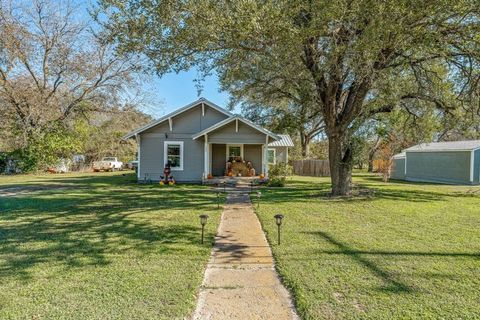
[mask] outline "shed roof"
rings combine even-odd
[[[399,153],[393,156],[392,158],[395,159],[404,159],[406,157],[406,153],[404,152],[400,153]]]
[[[278,134],[278,135],[280,138],[280,140],[272,142],[267,145],[270,147],[293,147],[294,145],[292,140],[290,136],[286,134]]]
[[[410,148],[405,149],[405,152],[430,152],[453,151],[470,151],[480,149],[480,140],[468,140],[466,141],[456,141],[440,142],[424,143],[410,147]]]

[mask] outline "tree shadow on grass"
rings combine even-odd
[[[346,244],[336,239],[327,233],[322,231],[312,233],[318,236],[325,240],[329,243],[335,246],[339,249],[338,253],[346,255],[368,269],[370,271],[385,282],[385,286],[381,288],[381,290],[393,292],[398,293],[407,293],[413,291],[413,288],[412,288],[398,279],[392,274],[383,269],[373,262],[366,258],[360,253],[355,250]]]
[[[128,172],[121,174],[107,175],[85,174],[79,175],[61,174],[55,175],[33,176],[29,179],[19,175],[20,182],[16,183],[4,183],[0,184],[0,189],[12,187],[22,187],[36,185],[51,185],[58,184],[74,186],[80,184],[86,184],[90,185],[101,184],[115,185],[120,184],[122,185],[127,184],[136,184],[136,177],[134,173]]]
[[[36,217],[41,210],[48,212],[62,212],[66,210],[73,211],[77,213],[88,212],[107,209],[120,211],[123,209],[166,210],[171,209],[192,208],[210,210],[216,205],[216,193],[199,190],[184,190],[180,189],[164,190],[154,186],[143,186],[140,188],[124,188],[120,190],[113,190],[109,188],[99,187],[87,186],[68,188],[63,188],[60,190],[44,190],[36,192],[31,192],[12,197],[0,198],[0,208],[1,218],[6,219],[11,219],[20,216],[24,217],[30,214]]]
[[[395,275],[383,269],[372,261],[367,258],[367,256],[380,256],[384,257],[393,256],[431,257],[471,258],[474,259],[480,259],[480,252],[475,253],[469,252],[427,252],[405,251],[392,251],[374,250],[370,251],[362,250],[357,250],[345,243],[335,238],[326,232],[322,231],[315,232],[307,232],[307,234],[312,234],[318,236],[329,243],[335,246],[338,250],[327,250],[315,251],[319,254],[343,255],[347,256],[366,268],[387,284],[379,290],[397,293],[408,293],[414,291],[414,288],[402,281]],[[436,274],[431,277],[441,277],[442,275]],[[451,277],[450,275],[442,277]]]
[[[199,239],[198,217],[191,212],[217,210],[216,197],[213,193],[197,191],[169,190],[172,192],[160,192],[157,187],[128,188],[121,192],[114,192],[109,188],[91,185],[78,183],[74,188],[52,192],[42,191],[0,200],[0,278],[11,277],[28,280],[31,275],[30,269],[39,264],[46,263],[47,267],[51,263],[69,268],[91,265],[101,266],[111,264],[110,258],[118,254],[139,255],[162,253],[180,255],[190,255],[193,250],[197,250]],[[175,209],[175,217],[164,221],[163,213],[168,214]],[[214,234],[207,234],[207,238],[212,238]],[[84,185],[88,188],[77,188]],[[157,215],[160,223],[156,223]]]
[[[353,202],[374,201],[384,199],[399,201],[418,202],[445,201],[450,197],[457,197],[460,195],[454,194],[447,194],[443,193],[418,190],[399,189],[399,190],[365,187],[357,188],[352,196],[338,197],[330,197],[330,184],[320,184],[315,187],[284,188],[270,189],[272,190],[264,189],[262,197],[265,201],[278,202],[302,202],[310,200],[341,202]]]
[[[359,182],[354,184],[351,196],[339,197],[332,197],[330,193],[332,185],[328,182],[308,183],[292,180],[284,188],[272,188],[264,187],[262,197],[265,201],[278,202],[276,203],[287,202],[306,201],[311,200],[341,202],[354,202],[373,201],[385,199],[388,200],[414,202],[424,202],[447,201],[453,198],[464,197],[472,197],[478,194],[467,190],[466,192],[453,192],[447,188],[438,188],[434,190],[427,190],[421,186],[426,185],[430,184],[408,182],[410,183],[390,184],[382,184],[381,179],[372,178],[377,184]]]
[[[119,218],[105,217],[94,221],[61,226],[44,223],[33,228],[29,225],[22,227],[1,227],[0,231],[2,235],[0,253],[4,258],[0,266],[0,278],[17,277],[27,281],[30,277],[29,269],[40,263],[59,263],[68,268],[83,267],[88,265],[103,266],[110,264],[109,255],[118,255],[126,252],[138,254],[159,253],[170,253],[181,254],[182,249],[177,246],[169,246],[169,244],[185,244],[190,245],[198,243],[198,228],[186,225],[150,226],[148,224],[129,221],[117,222]]]

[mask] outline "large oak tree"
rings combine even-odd
[[[472,71],[478,68],[480,32],[478,2],[469,0],[450,1],[404,0],[348,0],[338,1],[318,0],[258,1],[254,0],[236,1],[212,0],[181,1],[143,0],[102,0],[101,4],[103,24],[110,32],[111,39],[116,41],[124,52],[141,52],[150,58],[151,65],[158,74],[188,69],[195,65],[206,74],[217,71],[222,79],[224,74],[249,64],[259,68],[267,67],[284,77],[285,70],[292,70],[289,79],[295,82],[299,74],[308,76],[307,86],[313,90],[311,103],[321,111],[329,144],[329,154],[333,195],[344,195],[350,193],[353,158],[352,136],[362,124],[377,113],[388,112],[401,105],[401,101],[425,101],[444,112],[449,112],[449,106],[438,97],[436,86],[446,80],[456,79],[455,89],[461,91]],[[412,78],[412,84],[403,88],[394,84],[399,79]],[[235,72],[228,75],[235,77]]]

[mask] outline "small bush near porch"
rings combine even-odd
[[[480,187],[453,186],[390,182],[385,184],[380,177],[364,174],[356,174],[353,181],[358,187],[353,198],[328,198],[330,184],[328,178],[294,177],[285,188],[263,190],[261,204],[257,211],[273,249],[278,269],[286,284],[293,293],[299,313],[304,319],[414,319],[480,319]],[[276,246],[277,232],[273,217],[277,213],[285,214],[281,246]]]
[[[215,201],[216,195],[199,186],[180,186],[136,185],[134,175],[100,173],[93,175],[24,176],[0,177],[0,319],[167,319],[188,317],[195,307],[195,296],[201,283],[205,266],[209,256],[220,213]],[[206,227],[207,245],[200,245],[199,220],[197,216],[206,212],[210,217]]]

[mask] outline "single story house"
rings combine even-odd
[[[210,176],[223,176],[231,173],[232,163],[241,169],[245,169],[248,175],[268,174],[268,165],[282,162],[288,162],[288,148],[294,145],[289,135],[276,134],[240,116],[236,115],[201,97],[200,99],[181,108],[151,123],[125,135],[122,139],[136,139],[138,150],[138,167],[137,176],[139,181],[158,181],[163,174],[164,167],[169,162],[174,180],[182,182],[198,182]]]
[[[410,181],[429,182],[453,184],[480,184],[480,140],[472,140],[470,141],[459,141],[428,143],[424,143],[405,149],[403,153],[398,154],[393,157],[393,167],[391,173],[392,179],[400,179]]]

